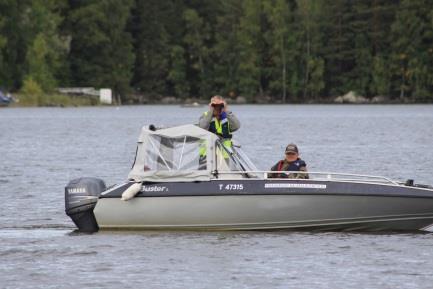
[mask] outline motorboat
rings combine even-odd
[[[141,131],[132,168],[125,182],[107,188],[103,180],[95,178],[80,178],[72,180],[65,188],[65,211],[81,232],[95,232],[99,230],[125,229],[160,230],[280,230],[285,229],[306,230],[391,231],[411,231],[428,229],[433,223],[433,186],[416,184],[411,180],[400,182],[377,176],[320,172],[308,172],[309,179],[272,177],[276,172],[258,170],[236,142],[232,147],[225,147],[219,137],[194,125],[184,125],[158,129],[153,126],[144,126]],[[279,172],[284,175],[290,172]]]
[[[13,98],[8,94],[4,94],[0,89],[0,107],[3,106],[9,106],[10,104],[13,100]]]

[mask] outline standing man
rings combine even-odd
[[[240,128],[240,123],[238,119],[232,112],[228,110],[227,104],[223,97],[218,95],[214,95],[211,99],[209,106],[209,111],[203,113],[199,120],[199,127],[207,130],[217,135],[222,139],[224,146],[228,147],[228,148],[232,147],[232,133]]]

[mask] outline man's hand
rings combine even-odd
[[[220,115],[220,120],[222,120],[226,119],[227,115],[225,111],[223,110]]]
[[[224,106],[222,110],[223,112],[227,112],[228,110],[227,103],[225,99],[223,103],[224,103]]]

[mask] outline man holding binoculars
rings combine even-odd
[[[240,128],[240,123],[236,116],[230,111],[228,110],[226,102],[222,96],[216,95],[211,98],[209,106],[209,110],[202,115],[199,120],[199,127],[207,130],[217,135],[222,139],[224,146],[228,147],[232,147],[231,137],[232,139],[232,133]]]

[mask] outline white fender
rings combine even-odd
[[[127,201],[133,198],[136,194],[140,192],[142,187],[142,183],[135,183],[128,188],[122,193],[122,197],[121,200],[123,201]]]

